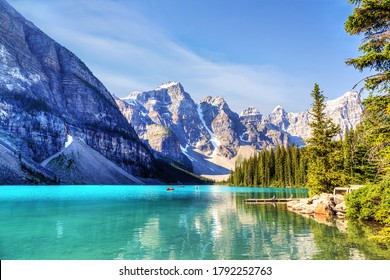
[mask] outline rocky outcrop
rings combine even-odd
[[[221,97],[213,97],[209,96],[199,102],[199,107],[204,123],[208,130],[214,142],[216,153],[230,159],[236,156],[240,144],[239,135],[243,134],[244,128],[237,114],[231,110],[225,100]]]
[[[5,142],[0,139],[0,184],[23,185],[48,184],[58,184],[58,178],[56,174],[31,160],[23,158],[18,150],[9,142]]]
[[[68,134],[78,137],[88,145],[132,174],[145,175],[147,171],[153,168],[153,157],[149,150],[140,140],[132,127],[121,113],[114,99],[105,87],[92,73],[84,63],[71,52],[53,40],[18,13],[5,0],[0,0],[0,130],[13,135],[8,140],[13,141],[24,157],[40,162],[62,149]]]
[[[180,145],[180,141],[174,132],[169,128],[161,125],[155,124],[151,124],[146,127],[146,132],[144,136],[150,146],[158,155],[179,161],[183,161],[183,155],[181,151]]]
[[[336,195],[323,193],[323,194],[314,196],[310,198],[291,201],[287,203],[287,209],[305,217],[312,219],[319,223],[327,225],[327,226],[336,227],[343,232],[347,232],[347,221],[345,218],[346,208],[343,195]]]
[[[346,213],[346,208],[343,195],[333,195],[324,193],[320,195],[316,195],[311,198],[306,199],[294,200],[287,203],[288,209],[300,214],[311,215],[317,215],[328,217],[336,215],[339,217],[344,217],[345,211]]]
[[[261,115],[255,108],[251,107],[244,111],[240,115],[240,119],[241,123],[245,126],[246,130],[240,137],[242,145],[250,145],[256,149],[261,150],[279,145],[286,145],[291,143],[289,135],[280,127],[271,122],[269,117]],[[284,110],[279,113],[279,106],[277,109],[272,112],[276,114],[271,114],[271,119],[276,123],[281,117],[277,114],[281,113],[284,114]],[[280,123],[283,124],[286,120],[280,120]]]
[[[210,154],[213,150],[213,146],[210,142],[211,138],[199,114],[197,105],[185,90],[181,84],[173,82],[168,82],[151,91],[145,92],[134,92],[122,100],[115,99],[122,113],[126,118],[131,123],[141,139],[142,139],[154,150],[156,155],[164,155],[176,160],[183,156],[180,147],[192,146],[206,154]]]

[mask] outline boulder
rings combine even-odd
[[[333,196],[332,195],[327,193],[323,193],[319,196],[319,200],[324,201],[326,201],[331,200],[329,199]]]
[[[299,201],[297,200],[293,200],[288,202],[287,203],[287,207],[290,208],[291,208],[295,205],[299,203]]]
[[[337,212],[344,212],[346,211],[346,207],[345,202],[343,202],[338,204],[334,207],[334,210]]]
[[[305,205],[300,212],[302,214],[308,214],[310,215],[314,213],[315,207],[314,205]]]
[[[299,202],[304,204],[308,204],[308,200],[310,199],[305,198],[307,199],[300,199]]]
[[[308,204],[304,202],[300,202],[296,203],[296,204],[292,206],[292,209],[296,211],[302,210],[302,209]]]
[[[330,216],[334,214],[330,208],[328,203],[321,202],[315,207],[314,212],[315,214],[319,215],[323,215]]]
[[[341,203],[345,201],[345,199],[344,195],[338,194],[334,196],[334,201],[336,205]]]
[[[318,200],[320,196],[317,194],[315,195],[310,199],[314,200]]]

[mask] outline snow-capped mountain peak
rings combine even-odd
[[[137,99],[137,97],[142,93],[138,91],[134,91],[132,92],[127,96],[123,98],[119,98],[122,100],[127,102],[133,100]]]
[[[342,95],[342,96],[335,99],[326,101],[326,104],[327,108],[334,108],[341,107],[346,105],[346,103],[353,102],[353,103],[358,102],[360,103],[361,101],[360,95],[355,91],[349,91]]]
[[[179,83],[172,81],[167,82],[162,84],[157,88],[156,89],[156,90],[163,89],[167,89],[173,86],[175,86],[179,85]]]
[[[245,110],[241,112],[239,116],[241,117],[248,116],[254,116],[261,115],[261,113],[254,107],[251,106],[249,107]]]
[[[273,110],[271,114],[282,114],[286,112],[284,108],[282,106],[278,105],[273,109]]]

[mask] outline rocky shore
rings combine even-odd
[[[287,209],[302,215],[306,217],[310,217],[318,222],[329,225],[333,226],[337,226],[341,230],[346,230],[346,223],[344,220],[346,209],[344,195],[338,194],[335,195],[331,194],[323,193],[320,195],[316,195],[310,198],[302,199],[298,200],[294,200],[287,203]]]

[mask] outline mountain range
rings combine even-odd
[[[222,97],[207,97],[196,103],[179,82],[168,82],[151,91],[143,92],[132,92],[128,97],[121,99],[112,95],[77,56],[56,42],[20,14],[4,0],[0,0],[0,184],[55,184],[59,183],[74,184],[140,184],[171,177],[170,169],[174,169],[183,176],[188,172],[211,177],[218,175],[226,176],[238,157],[251,155],[255,150],[290,144],[302,145],[311,132],[307,124],[310,118],[308,112],[288,113],[279,105],[267,116],[252,107],[239,114],[233,112]],[[362,112],[361,100],[356,92],[348,92],[338,99],[327,102],[327,113],[344,130],[356,126]],[[176,178],[169,178],[174,183]]]
[[[168,82],[153,90],[144,92],[133,92],[123,99],[115,98],[122,113],[132,125],[139,136],[150,148],[157,157],[165,157],[188,164],[189,159],[196,174],[207,175],[227,174],[235,159],[240,153],[246,156],[256,150],[271,148],[277,145],[285,145],[294,144],[300,146],[305,145],[304,140],[310,136],[310,116],[309,112],[288,113],[281,106],[277,106],[269,115],[263,115],[256,108],[251,107],[238,114],[232,111],[223,97],[207,97],[197,103],[193,100],[180,83]],[[357,92],[347,92],[341,97],[326,102],[326,115],[331,118],[335,123],[340,125],[340,138],[344,131],[353,128],[359,123],[362,112],[361,98]]]

